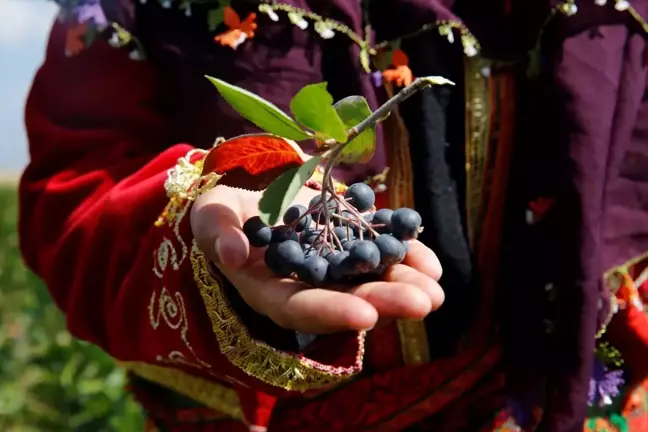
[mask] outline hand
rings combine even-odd
[[[265,265],[263,259],[264,249],[251,248],[242,230],[243,223],[249,218],[258,214],[258,203],[262,193],[221,186],[217,186],[199,197],[194,204],[191,213],[191,224],[195,239],[207,258],[215,263],[232,284],[236,287],[246,303],[258,313],[268,317],[282,327],[310,334],[323,334],[341,331],[371,329],[380,321],[398,318],[422,319],[443,303],[444,294],[437,281],[441,275],[441,266],[434,253],[417,240],[409,243],[409,251],[403,263],[392,267],[386,273],[382,281],[368,283],[354,287],[346,292],[309,287],[298,281],[288,278],[277,278]],[[307,204],[317,192],[303,187],[296,199],[296,203]]]

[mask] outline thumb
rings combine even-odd
[[[208,260],[236,269],[244,266],[247,262],[250,248],[249,243],[242,230],[241,218],[237,211],[239,200],[235,199],[226,200],[232,204],[226,205],[214,201],[216,197],[208,193],[199,197],[192,208],[191,221],[194,238]]]

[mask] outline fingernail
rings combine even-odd
[[[242,266],[245,262],[246,258],[239,248],[231,245],[228,241],[224,239],[219,237],[215,243],[215,247],[216,253],[221,263],[228,266],[237,268]]]

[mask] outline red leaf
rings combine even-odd
[[[307,157],[301,150],[297,144],[289,140],[268,134],[245,135],[223,142],[210,151],[206,157],[203,168],[203,174],[214,172],[221,174],[227,174],[218,183],[252,190],[263,190],[279,175],[289,169],[302,165]]]

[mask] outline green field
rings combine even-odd
[[[14,187],[0,184],[0,432],[55,431],[115,431],[126,432],[142,430],[142,415],[138,407],[124,391],[125,377],[121,370],[115,369],[113,361],[98,348],[72,338],[65,329],[65,318],[51,300],[43,284],[23,266],[18,249],[18,239],[16,231],[17,207]]]

